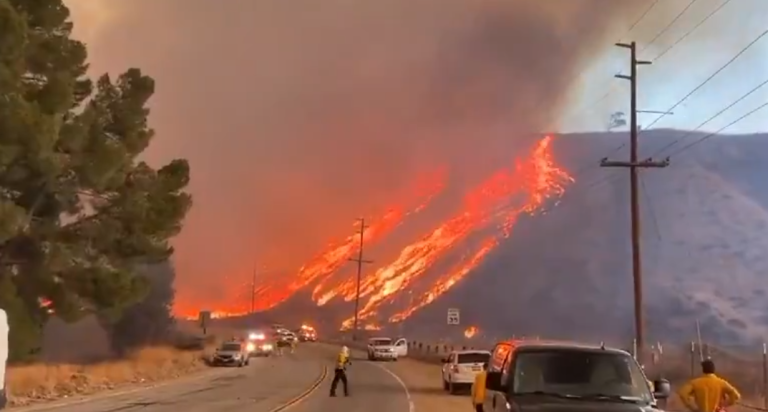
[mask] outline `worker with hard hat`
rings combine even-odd
[[[331,384],[330,393],[331,398],[336,396],[335,392],[339,382],[343,383],[344,392],[345,396],[349,396],[348,383],[346,372],[346,367],[350,364],[348,347],[343,346],[337,356],[334,371],[334,377]]]

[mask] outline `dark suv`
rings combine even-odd
[[[483,410],[487,412],[645,412],[658,411],[657,400],[665,399],[672,393],[669,381],[661,380],[650,383],[636,360],[627,352],[602,346],[590,346],[568,343],[549,343],[537,341],[510,341],[497,344],[492,353],[486,379],[486,393]]]

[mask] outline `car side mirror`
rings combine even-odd
[[[661,379],[653,381],[653,385],[654,397],[657,399],[666,399],[670,396],[672,391],[670,382],[665,379]]]
[[[501,380],[502,375],[501,372],[487,372],[485,385],[487,390],[493,391],[506,392],[506,389],[504,385],[502,385]]]

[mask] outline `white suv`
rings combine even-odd
[[[394,342],[389,338],[378,337],[369,339],[367,349],[368,355],[368,359],[373,361],[378,360],[391,360],[395,361],[402,356],[407,356],[407,339],[401,338]]]
[[[453,394],[463,387],[468,389],[474,382],[476,375],[483,371],[483,367],[489,360],[491,355],[489,351],[477,350],[452,351],[447,358],[443,359],[442,376],[443,384],[443,388]]]

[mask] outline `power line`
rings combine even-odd
[[[644,11],[633,23],[629,28],[616,42],[621,42],[624,37],[625,37],[633,31],[647,16],[655,7],[655,6],[659,4],[660,0],[654,0]],[[603,101],[607,98],[613,93],[614,89],[611,87],[605,94],[591,104],[584,108],[593,107],[597,105]],[[578,76],[572,80],[576,80],[580,77]],[[578,113],[580,112],[575,112],[574,115]]]
[[[684,134],[660,149],[654,156],[658,156],[663,152],[679,143],[689,136],[695,133],[707,124],[720,116],[748,97],[756,92],[766,85],[768,85],[768,79],[765,80],[734,101],[707,119],[692,130]]]
[[[681,154],[692,147],[719,134],[728,128],[740,122],[768,106],[767,102],[757,107],[717,130],[702,137],[672,153],[668,158]],[[596,189],[616,181],[622,177],[618,174],[600,177],[587,184],[580,191],[570,191],[566,193],[558,204],[575,195],[583,195]],[[758,86],[725,108],[722,112],[726,111],[745,98],[753,93],[761,87]],[[656,157],[661,152],[672,146],[669,145],[659,151],[653,156]],[[696,131],[685,134],[690,135]],[[676,142],[683,139],[680,137]],[[765,83],[768,84],[768,79]],[[713,118],[718,116],[713,116]]]
[[[660,32],[658,32],[656,36],[640,51],[641,53],[648,49],[652,45],[672,27],[698,0],[690,0],[687,6],[672,19]]]
[[[630,27],[627,31],[619,40],[619,42],[630,33],[634,30],[634,29],[655,7],[660,1],[661,0],[656,0],[652,2],[652,3],[639,17]]]
[[[653,59],[654,63],[659,60],[677,46],[706,22],[711,18],[720,12],[731,0],[724,0],[726,1],[711,12],[702,20],[697,23],[692,29],[687,32]]]
[[[624,34],[624,35],[619,38],[618,42],[632,32],[649,14],[660,2],[660,0],[654,0],[632,24]],[[616,89],[611,86],[608,91],[598,99],[588,106],[585,106],[584,109],[574,112],[571,116],[579,113],[589,108],[593,108],[601,103],[609,97]],[[575,171],[573,175],[579,175],[594,168],[597,169],[594,163],[591,161]],[[610,157],[619,151],[627,145],[626,142],[613,149],[602,157]]]
[[[647,126],[644,128],[647,130],[657,123],[670,112],[676,108],[704,86],[729,66],[753,46],[760,40],[768,34],[768,29],[759,35],[721,67],[696,87],[676,103],[664,113],[663,113]]]
[[[670,157],[677,155],[706,140],[714,136],[719,134],[723,131],[732,126],[749,117],[755,113],[767,107],[768,107],[768,101],[759,106],[743,115],[730,123],[714,132],[704,136],[697,140],[692,142],[673,153]]]

